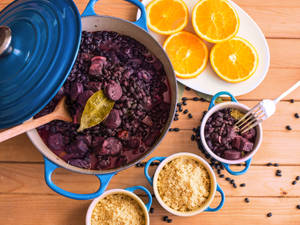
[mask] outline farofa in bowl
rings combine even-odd
[[[174,210],[181,212],[189,212],[197,210],[207,203],[210,196],[211,184],[211,179],[209,174],[207,170],[200,162],[195,159],[191,157],[185,156],[175,158],[169,162],[163,167],[158,175],[157,182],[157,189],[160,196],[162,200],[166,205]]]
[[[134,199],[130,196],[124,193],[114,193],[110,194],[99,200],[100,201],[96,204],[91,216],[91,225],[110,225],[114,224],[115,225],[146,225],[145,213],[140,204]]]

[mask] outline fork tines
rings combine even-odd
[[[263,121],[262,117],[263,118],[265,114],[263,109],[260,105],[259,103],[255,106],[238,121],[237,121],[235,125],[234,125],[239,132],[244,133],[256,126]]]

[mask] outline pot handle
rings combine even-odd
[[[95,175],[99,180],[101,184],[99,188],[96,192],[88,194],[78,194],[67,191],[64,190],[54,184],[51,178],[53,171],[58,168],[60,167],[45,157],[44,156],[45,168],[45,180],[48,186],[54,191],[59,194],[72,199],[81,200],[87,200],[95,198],[102,194],[108,185],[111,179],[116,173],[116,172],[108,174]]]
[[[230,165],[225,163],[222,163],[227,171],[232,175],[238,176],[236,175],[241,175],[247,172],[250,167],[252,158],[251,158],[246,161],[246,165],[244,169],[240,171],[233,171],[230,169]]]
[[[208,109],[210,109],[215,106],[215,102],[218,97],[222,95],[226,95],[230,96],[231,100],[231,101],[236,102],[237,102],[236,98],[230,93],[226,91],[221,91],[223,92],[219,92],[213,96]]]
[[[151,185],[152,187],[153,183],[153,177],[150,177],[149,173],[148,169],[149,171],[149,167],[153,161],[157,161],[161,162],[167,157],[154,157],[150,159],[146,164],[144,169],[144,173],[146,177],[146,178]]]
[[[132,192],[134,192],[136,190],[141,190],[145,192],[148,198],[148,202],[145,205],[147,209],[148,213],[152,204],[152,196],[150,192],[145,187],[141,186],[134,186],[132,187],[126,188],[125,190]]]
[[[203,211],[214,212],[218,211],[223,207],[225,200],[225,195],[223,191],[219,185],[217,183],[217,190],[221,195],[221,201],[217,207],[216,208],[212,208],[208,206],[207,209],[206,209]]]
[[[135,5],[140,9],[141,13],[141,15],[137,21],[133,22],[132,23],[140,27],[146,31],[147,32],[148,32],[147,23],[147,19],[145,6],[138,0],[124,0],[131,3]],[[98,0],[90,0],[83,13],[82,12],[82,17],[89,16],[93,16],[97,15],[94,10],[94,6],[95,4]]]

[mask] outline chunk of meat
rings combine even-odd
[[[110,82],[106,87],[105,89],[105,93],[108,98],[114,101],[115,101],[119,100],[122,96],[122,89],[120,85],[118,83],[114,82]]]
[[[241,158],[241,153],[240,151],[232,150],[227,150],[225,151],[224,152],[224,158],[230,160],[236,160]]]
[[[99,155],[113,155],[111,156],[118,155],[120,153],[123,147],[121,142],[117,139],[113,137],[112,137],[105,139],[100,150]]]
[[[48,138],[47,142],[49,147],[54,150],[59,150],[64,149],[65,146],[64,143],[63,135],[59,133],[54,133],[56,134],[50,134],[48,137]]]
[[[103,123],[104,123],[105,126],[111,129],[113,129],[118,128],[121,124],[122,121],[121,120],[119,113],[119,111],[115,109],[113,109]]]

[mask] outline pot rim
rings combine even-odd
[[[143,45],[148,49],[158,58],[164,58],[167,63],[163,65],[167,74],[166,66],[168,66],[170,70],[170,76],[174,75],[173,76],[174,80],[174,91],[171,87],[171,83],[169,78],[166,74],[171,94],[170,95],[170,110],[168,119],[162,131],[160,136],[157,140],[148,151],[147,151],[140,157],[132,162],[127,164],[124,166],[112,169],[106,170],[94,170],[84,169],[77,167],[71,165],[66,162],[53,153],[43,142],[41,138],[35,128],[27,133],[28,137],[35,146],[41,153],[45,157],[54,163],[58,165],[63,168],[76,172],[84,174],[92,174],[96,175],[101,174],[107,174],[127,169],[139,162],[143,160],[152,153],[155,149],[161,142],[164,138],[168,131],[173,121],[176,112],[177,98],[177,82],[174,70],[170,60],[164,50],[156,40],[147,32],[139,26],[128,21],[120,18],[110,16],[96,15],[91,16],[81,17],[82,21],[89,19],[108,19],[121,22],[127,25],[132,27],[132,29],[136,29],[141,32],[149,38],[150,38],[152,43],[158,46],[160,50],[159,54],[155,54],[146,46],[140,41],[133,37],[129,34],[121,33],[131,37],[136,40]],[[174,103],[172,108],[172,98]],[[42,151],[42,149],[47,149],[47,151]],[[97,30],[101,32],[101,29]],[[117,32],[119,31],[111,30]],[[84,28],[81,29],[84,31]],[[174,95],[174,98],[171,96]]]
[[[217,187],[217,182],[215,174],[213,170],[206,160],[205,160],[200,156],[193,153],[185,152],[179,152],[181,153],[176,153],[169,156],[164,159],[159,165],[155,171],[153,178],[153,190],[157,200],[162,207],[170,213],[177,216],[187,217],[196,215],[202,212],[209,207],[215,196],[216,191]],[[169,162],[176,158],[182,157],[183,156],[184,156],[192,158],[198,161],[208,172],[210,177],[211,183],[211,187],[209,199],[198,209],[190,212],[182,212],[174,210],[164,203],[159,194],[157,187],[157,182],[158,176],[163,167]]]
[[[244,157],[240,159],[236,160],[228,160],[220,157],[213,152],[208,146],[206,142],[204,134],[205,132],[205,126],[209,117],[214,113],[220,110],[225,108],[229,108],[233,107],[241,110],[245,112],[245,111],[249,111],[251,109],[249,107],[243,104],[236,102],[224,102],[214,106],[207,112],[202,120],[200,128],[200,135],[203,146],[208,153],[214,158],[219,161],[223,163],[230,164],[237,164],[242,163],[252,158],[256,153],[260,147],[263,137],[263,132],[262,125],[260,124],[256,126],[256,137],[255,146],[254,150]]]
[[[141,198],[134,193],[124,189],[111,189],[107,191],[106,191],[102,194],[93,200],[90,204],[87,211],[86,216],[86,225],[91,225],[91,219],[92,213],[97,203],[102,199],[107,196],[111,194],[117,193],[121,193],[129,196],[136,200],[142,208],[143,209],[146,220],[146,225],[149,225],[150,223],[150,217],[145,204],[141,199]]]

